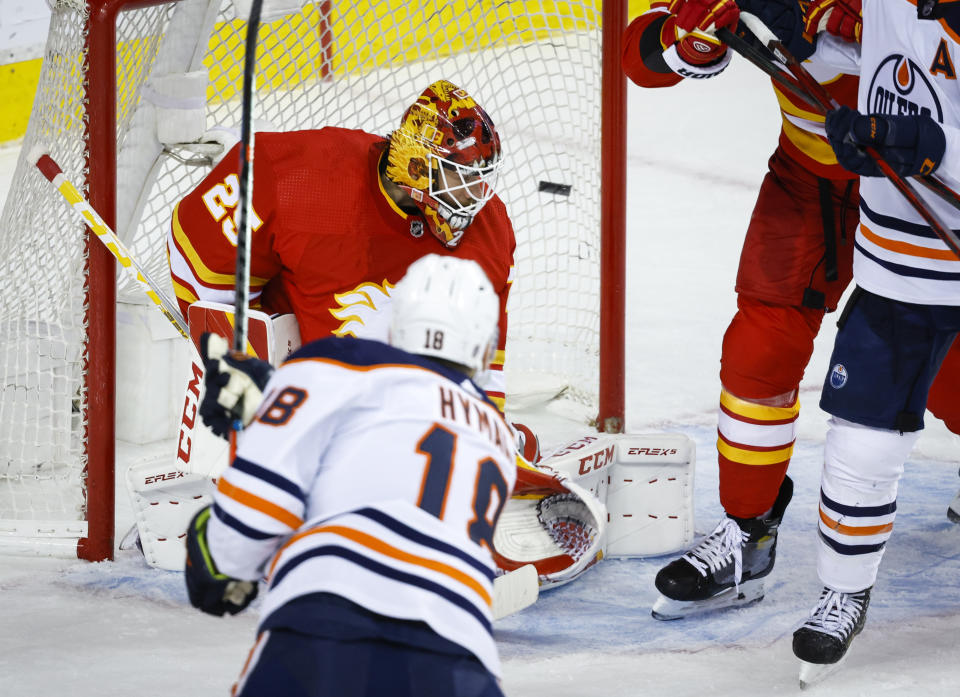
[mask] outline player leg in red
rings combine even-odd
[[[719,495],[726,515],[704,540],[659,571],[655,584],[661,595],[653,609],[654,618],[673,619],[757,601],[763,597],[763,579],[773,570],[778,527],[792,495],[792,482],[786,474],[792,453],[799,410],[798,389],[826,309],[835,309],[852,273],[853,230],[856,222],[855,191],[850,182],[819,179],[778,150],[771,159],[770,170],[761,188],[744,244],[737,281],[738,311],[724,335],[721,362],[721,391],[718,420]]]
[[[960,338],[953,343],[943,362],[929,392],[927,408],[933,415],[942,420],[949,430],[954,434],[960,434],[960,400],[956,399],[960,391]],[[948,519],[955,523],[960,524],[960,491],[949,505],[947,511]]]

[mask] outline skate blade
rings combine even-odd
[[[821,682],[834,673],[840,668],[846,659],[846,655],[837,662],[830,664],[817,664],[800,661],[801,665],[799,673],[799,684],[801,691]]]
[[[120,542],[118,548],[122,551],[140,547],[139,532],[137,525],[135,523],[123,537]]]
[[[746,607],[763,599],[764,595],[763,579],[757,579],[740,584],[739,593],[733,588],[728,589],[708,599],[695,601],[680,601],[668,598],[662,595],[656,601],[651,612],[652,617],[661,621],[670,621],[732,608],[739,608]]]
[[[947,518],[952,522],[956,524],[960,524],[960,495],[958,495],[949,506],[947,510]]]

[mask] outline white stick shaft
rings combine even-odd
[[[740,19],[755,36],[767,47],[772,42],[779,41],[778,37],[765,25],[759,17],[747,12],[740,12]]]
[[[64,174],[61,168],[52,157],[37,145],[29,154],[29,158],[40,171],[58,190],[66,201],[77,214],[83,218],[89,228],[114,256],[129,277],[133,279],[184,338],[190,339],[188,326],[178,309],[165,295],[158,286],[132,257],[126,247],[90,204]]]
[[[539,583],[537,571],[532,564],[527,564],[515,570],[494,579],[493,586],[493,596],[492,615],[495,620],[511,615],[535,603],[539,594]]]

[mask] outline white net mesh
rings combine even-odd
[[[508,404],[532,393],[547,397],[563,393],[590,404],[596,401],[599,306],[601,48],[599,2],[439,0],[339,0],[307,4],[260,26],[254,118],[282,131],[336,125],[386,134],[397,125],[404,110],[427,85],[442,77],[466,88],[491,115],[502,137],[506,159],[498,189],[517,231],[516,278],[511,294],[506,364]],[[83,58],[85,15],[60,2],[54,11],[39,93],[0,228],[0,262],[5,282],[0,330],[0,368],[5,375],[0,394],[0,520],[47,516],[82,519],[81,473],[84,465],[85,390],[82,379],[85,287],[83,230],[55,191],[24,158],[35,143],[45,143],[70,180],[86,193]],[[165,237],[174,203],[206,174],[218,147],[166,142],[174,113],[193,104],[183,75],[204,71],[208,74],[200,133],[185,140],[209,141],[201,131],[222,128],[239,130],[245,27],[232,0],[183,0],[173,3],[120,13],[117,28],[117,232],[150,276],[172,297],[165,254]],[[140,291],[120,276],[117,294],[123,299],[141,303]],[[57,478],[55,495],[44,484]]]
[[[85,252],[83,229],[66,206],[55,204],[45,179],[26,163],[27,146],[24,147],[0,223],[0,275],[5,279],[0,320],[0,366],[4,373],[0,388],[0,536],[29,521],[83,520],[82,472],[85,461],[81,415],[86,409],[86,395],[81,376],[82,345],[85,340]],[[83,93],[76,77],[83,74],[84,44],[84,16],[71,9],[56,9],[53,18],[35,108],[26,137],[26,143],[46,142],[79,187],[86,185]]]

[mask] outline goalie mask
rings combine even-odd
[[[386,175],[409,195],[423,214],[428,228],[445,247],[452,249],[459,244],[468,225],[494,193],[501,161],[500,139],[490,118],[466,91],[444,79],[430,85],[406,111],[398,129],[391,134]]]
[[[486,369],[493,357],[498,341],[499,299],[484,271],[477,262],[456,257],[430,254],[412,263],[392,294],[392,313],[389,344],[411,353],[443,359],[466,367],[476,373]]]

